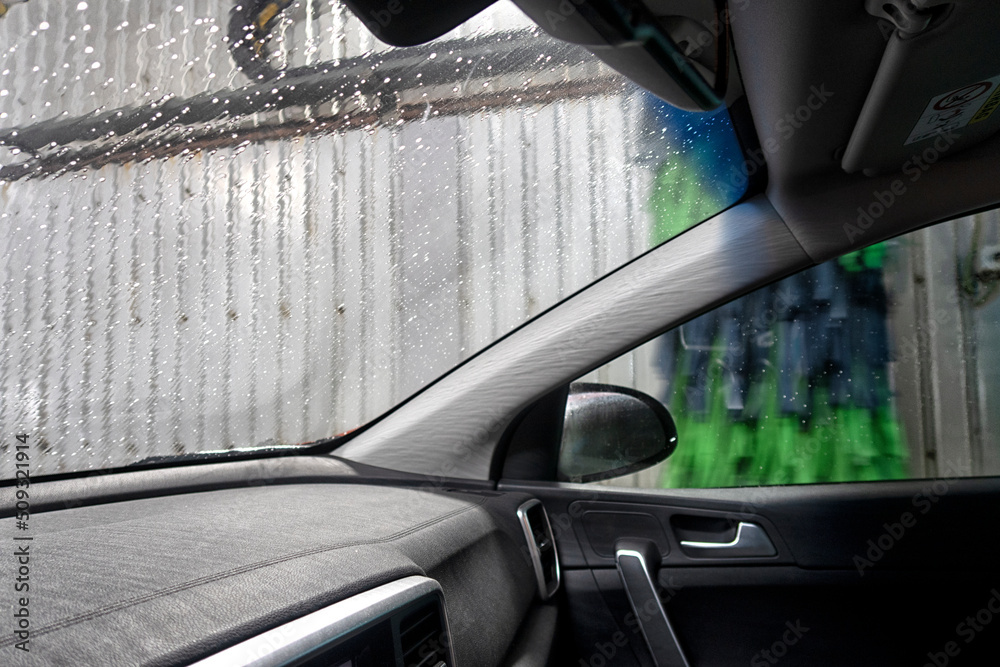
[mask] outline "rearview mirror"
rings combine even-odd
[[[628,474],[649,467],[666,459],[677,447],[677,429],[667,409],[657,400],[641,392],[629,388],[593,383],[575,383],[570,386],[566,407],[558,465],[558,476],[561,481],[590,482]]]

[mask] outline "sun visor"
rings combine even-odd
[[[879,24],[888,40],[879,68],[842,159],[842,167],[847,173],[863,172],[867,175],[926,168],[937,161],[984,140],[1000,130],[1000,6],[997,0],[959,0],[951,3],[938,0],[867,0],[867,10]]]

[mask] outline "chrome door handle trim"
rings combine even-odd
[[[680,545],[690,557],[710,557],[724,558],[747,557],[765,557],[777,555],[776,549],[764,529],[757,524],[741,521],[738,525],[736,534],[733,540],[725,543],[681,540]]]

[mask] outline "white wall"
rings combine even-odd
[[[618,85],[599,95],[285,140],[259,143],[6,183],[0,193],[0,234],[5,252],[0,299],[0,421],[6,434],[24,430],[41,449],[32,474],[121,465],[149,456],[250,446],[269,440],[290,444],[330,436],[365,423],[510,329],[648,247],[645,205],[652,174],[637,162],[640,103],[636,89]],[[78,11],[74,3],[33,0],[0,23],[0,43],[10,45],[1,86],[13,91],[3,103],[3,128],[178,95],[243,85],[221,41],[227,18],[211,3],[111,3]],[[315,18],[307,35],[318,52],[276,51],[295,65],[360,53],[375,43],[347,26],[337,6]],[[90,39],[100,25],[122,26],[109,50]],[[302,44],[306,21],[286,29],[286,43]],[[40,80],[28,65],[41,58],[55,73]],[[7,470],[11,451],[3,449],[0,466]]]

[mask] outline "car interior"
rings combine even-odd
[[[1,663],[13,665],[500,666],[993,665],[1000,650],[1000,542],[995,535],[1000,497],[1000,436],[989,399],[971,411],[968,394],[1000,396],[995,332],[972,341],[944,314],[935,329],[914,328],[915,377],[970,420],[959,423],[937,408],[913,417],[926,453],[904,473],[767,481],[737,466],[735,482],[673,485],[619,482],[693,455],[693,422],[651,388],[614,381],[615,368],[706,317],[797,277],[835,266],[880,243],[919,238],[929,258],[940,229],[972,230],[983,249],[968,274],[980,328],[997,312],[990,287],[1000,279],[1000,52],[1000,7],[987,0],[854,0],[832,3],[774,0],[513,0],[538,30],[515,38],[517,52],[545,59],[551,39],[574,45],[667,104],[693,114],[727,112],[740,148],[740,195],[698,224],[631,257],[496,338],[377,416],[307,443],[135,455],[133,463],[23,472],[51,447],[21,423],[3,422],[2,509],[6,616]],[[233,95],[166,99],[151,106],[107,106],[80,118],[0,124],[0,143],[19,152],[0,169],[4,198],[27,182],[61,183],[113,163],[188,159],[135,138],[157,126],[184,125],[222,103],[254,114],[271,104],[286,116],[287,136],[313,131],[310,119],[291,112],[334,84],[351,93],[408,71],[411,59],[446,52],[434,42],[493,5],[492,0],[346,0],[346,9],[380,42],[397,47],[372,64],[346,60],[331,80],[314,65],[278,71],[269,57],[281,20],[302,2],[252,0],[235,6],[213,3],[233,58],[250,83],[232,83]],[[949,380],[949,366],[918,364],[937,345],[977,356],[981,374]],[[963,273],[927,261],[916,285],[933,320],[937,285],[930,275]],[[474,39],[469,48],[500,80],[514,65]],[[24,20],[42,1],[0,3],[0,29]],[[439,56],[422,71],[430,83],[449,81],[451,66]],[[113,149],[84,140],[112,122],[121,122]],[[13,340],[22,319],[4,294],[4,337]],[[54,359],[91,342],[59,340],[44,353]],[[392,111],[409,122],[425,112],[417,102]],[[0,378],[0,399],[13,402],[14,374]],[[887,393],[906,393],[906,378],[897,372]],[[239,134],[250,145],[264,122]],[[873,359],[856,348],[847,364]]]

